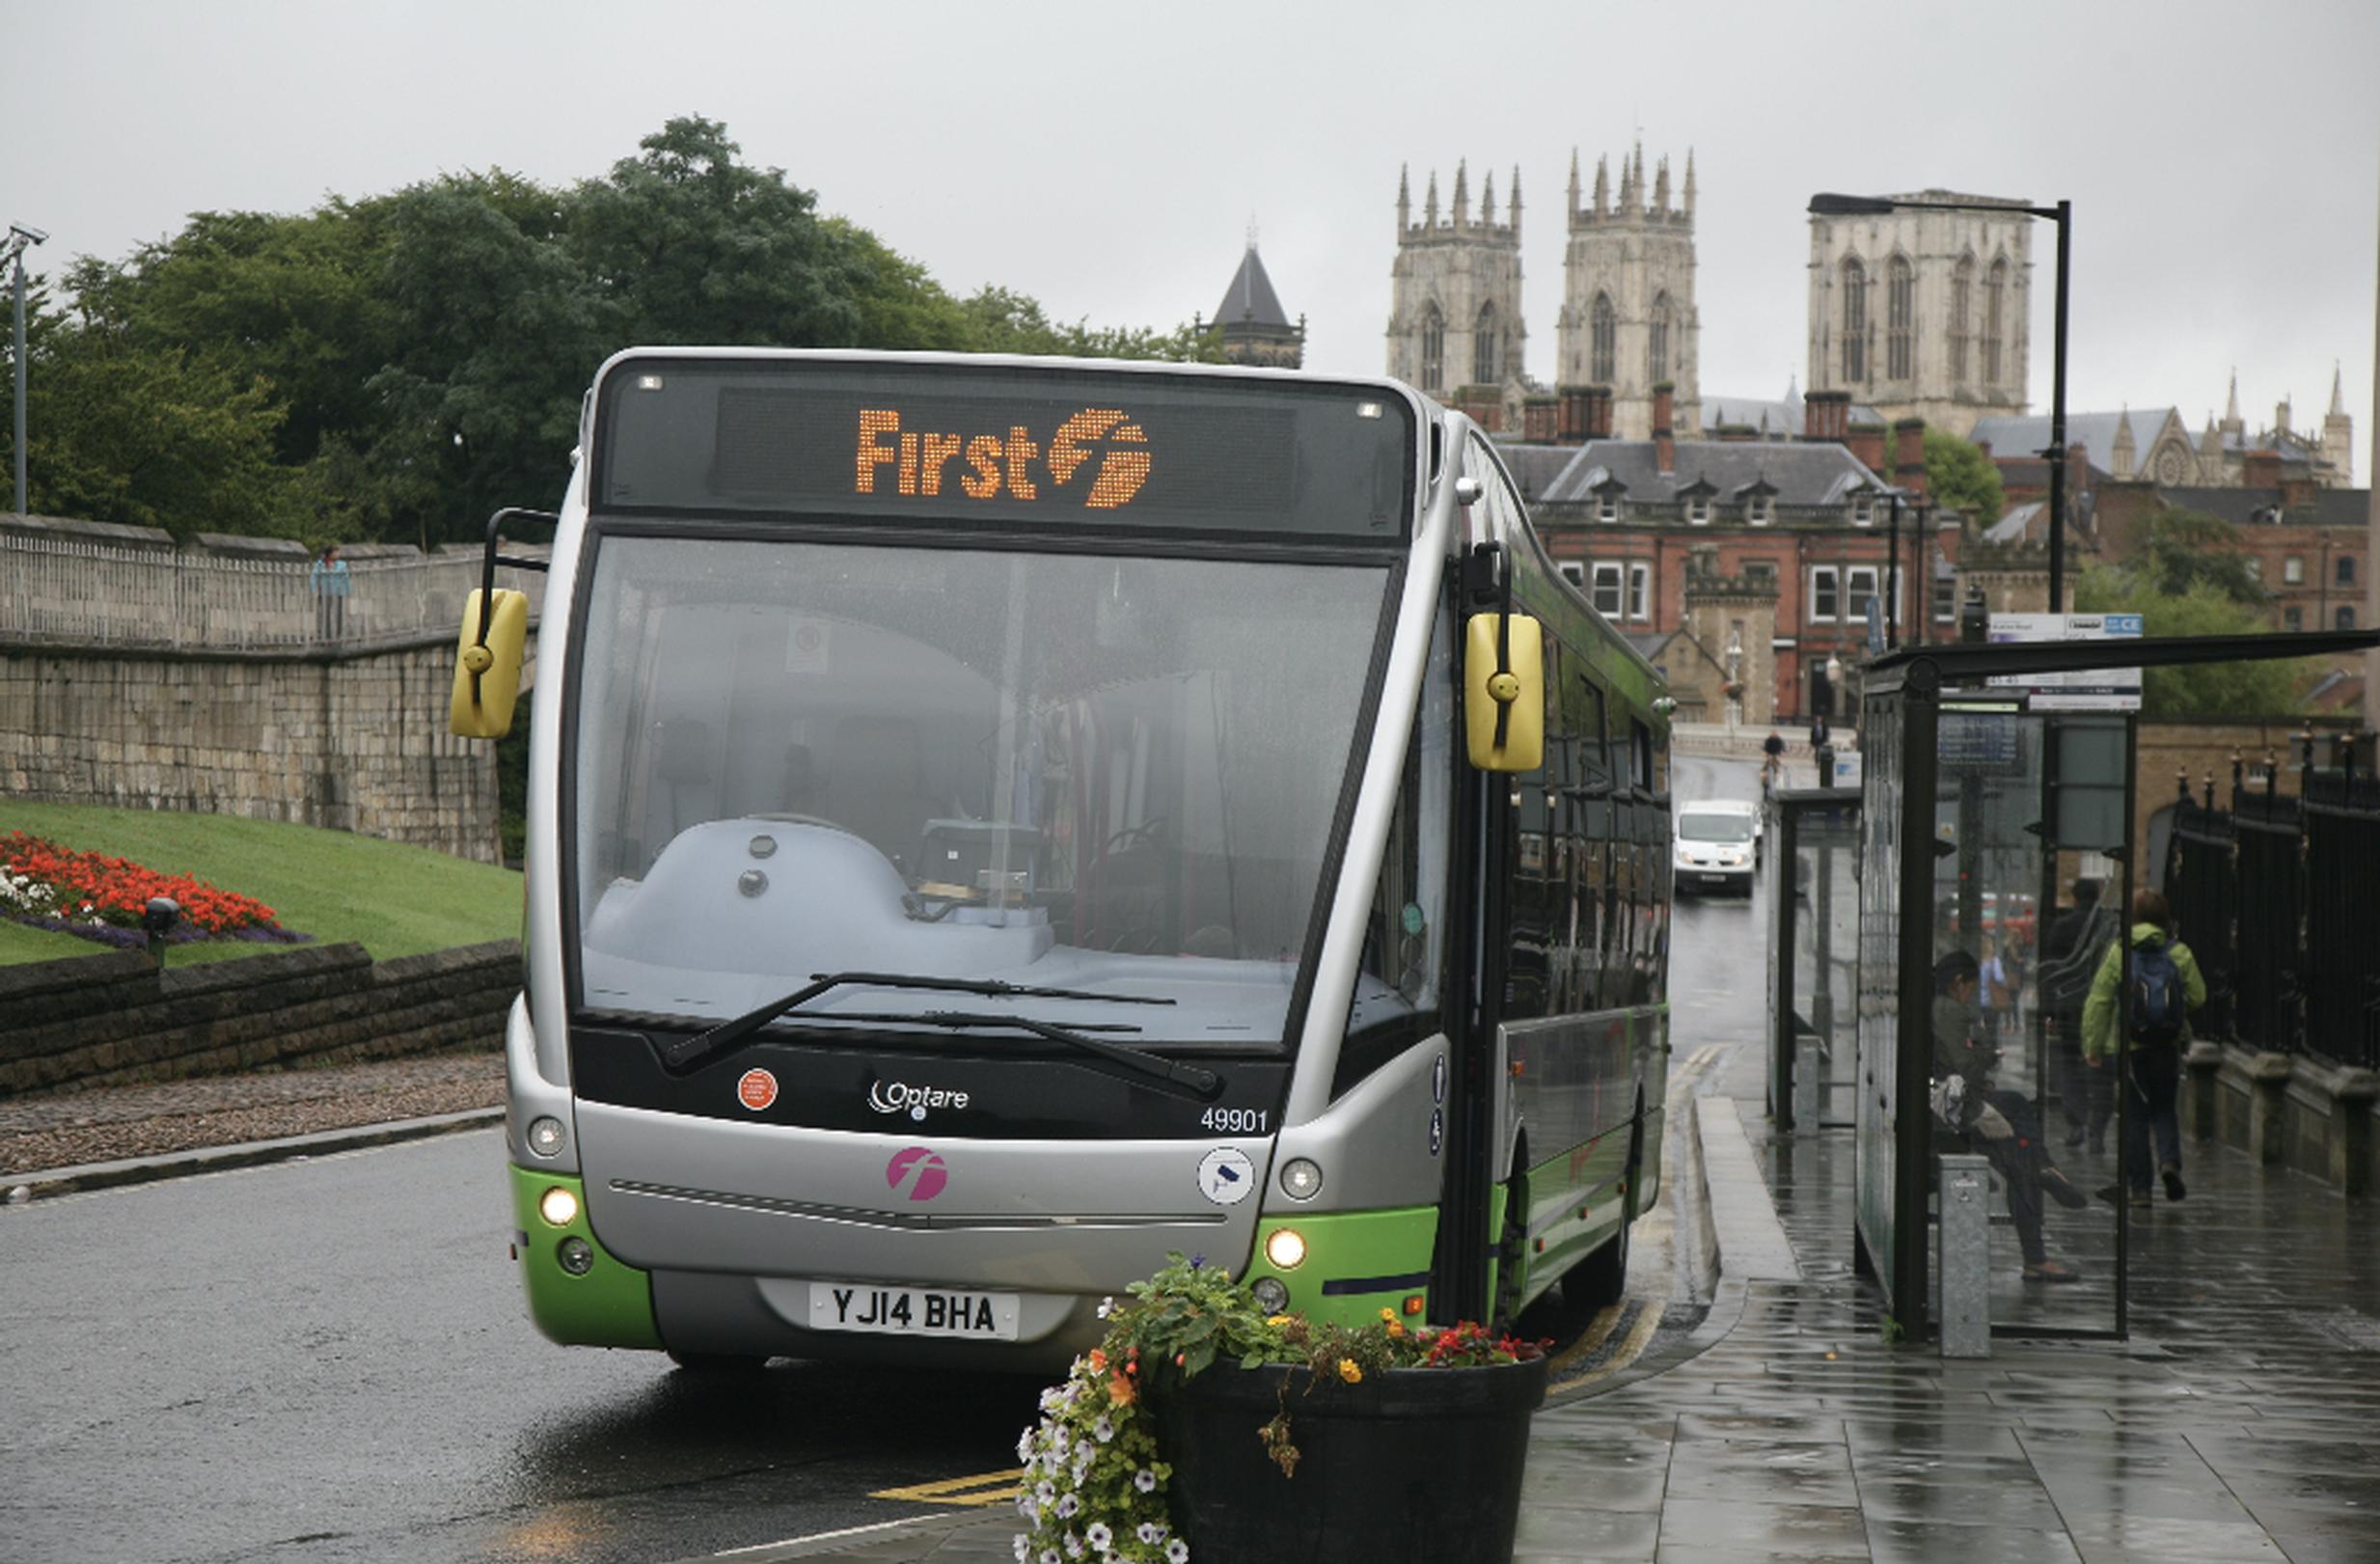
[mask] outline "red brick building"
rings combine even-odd
[[[1609,394],[1600,388],[1569,389],[1529,422],[1535,440],[1501,447],[1548,550],[1617,627],[1654,640],[1691,626],[1708,660],[1734,658],[1746,688],[1740,717],[1748,723],[1804,719],[1819,709],[1840,717],[1844,708],[1825,672],[1830,657],[1847,671],[1868,655],[1870,605],[1898,589],[1898,639],[1903,644],[1955,637],[1963,518],[1934,509],[1926,498],[1922,422],[1851,427],[1847,393],[1816,391],[1805,398],[1804,434],[1797,440],[1760,439],[1747,428],[1698,441],[1675,439],[1667,392],[1656,386],[1654,438],[1639,442],[1610,439]],[[2021,573],[2030,559],[2021,548],[1995,564]],[[1898,508],[1898,581],[1890,559],[1896,500]],[[1767,646],[1744,645],[1747,634],[1766,639]],[[1994,608],[2038,606],[2008,599]],[[1761,612],[1773,590],[1773,614]]]

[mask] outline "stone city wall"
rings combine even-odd
[[[284,1066],[501,1048],[507,1010],[521,984],[518,944],[501,940],[374,963],[361,946],[345,944],[305,947],[159,972],[144,952],[118,952],[0,968],[0,1098]]]

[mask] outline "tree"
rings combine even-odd
[[[2302,693],[2312,672],[2309,659],[2287,659],[2150,668],[2144,674],[2143,715],[2150,718],[2191,716],[2252,718],[2300,715],[2304,708]],[[2180,593],[2161,592],[2114,568],[2095,565],[2086,570],[2074,592],[2076,610],[2088,613],[2129,612],[2142,614],[2146,638],[2265,634],[2271,628],[2258,612],[2230,597],[2208,581],[2196,581]]]
[[[2239,529],[2219,517],[2178,508],[2152,512],[2128,557],[2117,566],[2129,581],[2141,590],[2171,596],[2183,595],[2202,584],[2230,602],[2252,607],[2271,600],[2242,548]]]
[[[1924,434],[1924,456],[1929,492],[1935,504],[1956,508],[1981,528],[1990,526],[2000,519],[2006,508],[2001,477],[1994,461],[1977,445],[1944,431],[1929,427]]]

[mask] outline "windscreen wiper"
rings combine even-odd
[[[665,1066],[674,1070],[690,1068],[736,1046],[771,1022],[836,987],[856,986],[968,993],[986,997],[1073,1000],[1136,1004],[1173,1005],[1171,998],[1108,995],[1083,991],[1016,984],[994,979],[972,979],[854,971],[813,974],[810,983],[785,996],[730,1020],[670,1045],[661,1053]]]
[[[1133,1046],[1088,1035],[1083,1031],[1027,1018],[988,1013],[927,1012],[914,1018],[922,1023],[955,1029],[981,1027],[1014,1028],[1101,1057],[1158,1086],[1203,1100],[1211,1099],[1220,1091],[1220,1078],[1216,1072],[1195,1064],[1171,1059]]]

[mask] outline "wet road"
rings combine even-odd
[[[24,1564],[52,1560],[671,1560],[936,1511],[871,1494],[1008,1467],[1038,1386],[1015,1379],[780,1362],[755,1380],[713,1382],[675,1372],[658,1355],[554,1349],[526,1322],[508,1260],[501,1142],[493,1131],[0,1210],[0,1559]],[[1759,1096],[1764,897],[1680,903],[1671,980],[1680,1089]],[[1749,764],[1679,757],[1674,789],[1680,799],[1757,796]]]

